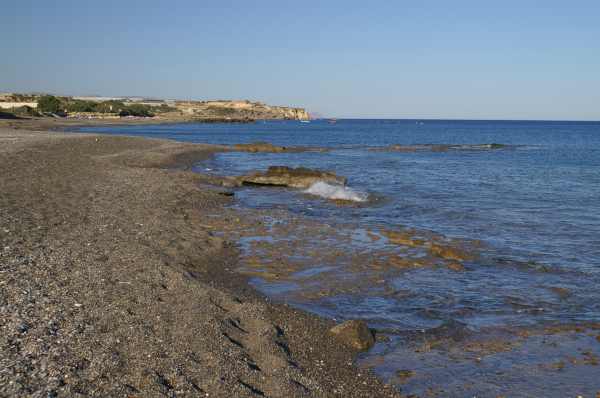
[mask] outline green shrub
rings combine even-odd
[[[46,95],[39,98],[38,103],[38,111],[46,113],[58,113],[61,109],[61,101],[57,98],[50,95]]]
[[[119,113],[120,116],[127,116],[148,117],[153,117],[154,115],[150,106],[139,104],[131,104],[124,107]]]
[[[208,106],[207,109],[211,113],[215,115],[224,116],[230,116],[236,113],[236,109],[231,108],[227,107],[213,106]]]
[[[96,112],[105,113],[120,113],[125,107],[125,105],[120,101],[112,100],[108,100],[110,101],[99,102],[101,103],[96,103]]]
[[[64,107],[67,112],[96,112],[96,103],[90,101],[76,100],[71,100],[66,103]]]
[[[157,113],[176,112],[179,110],[175,107],[170,106],[164,103],[157,107],[154,107],[154,109]]]

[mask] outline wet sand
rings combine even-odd
[[[0,396],[141,396],[280,397],[313,396],[371,397],[398,396],[394,390],[352,363],[357,353],[341,345],[327,333],[333,322],[281,305],[276,305],[250,288],[245,277],[234,271],[240,267],[238,248],[227,234],[218,234],[207,220],[218,219],[233,226],[238,220],[236,212],[225,207],[233,200],[218,190],[205,187],[205,177],[185,170],[194,162],[210,157],[219,147],[136,138],[51,132],[47,129],[62,127],[58,122],[14,121],[0,123],[0,372]]]

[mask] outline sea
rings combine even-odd
[[[218,175],[239,175],[276,166],[302,167],[331,171],[347,178],[346,186],[317,183],[307,189],[250,186],[236,188],[233,207],[267,214],[259,230],[240,236],[238,243],[249,260],[241,271],[251,275],[250,283],[271,298],[337,321],[362,318],[377,332],[377,345],[359,356],[358,363],[399,388],[404,393],[418,396],[483,397],[595,397],[600,390],[600,149],[600,122],[448,120],[385,120],[341,119],[310,121],[262,121],[244,124],[170,124],[85,127],[79,131],[215,144],[266,142],[284,147],[304,147],[309,150],[278,153],[223,152],[194,166],[194,171]]]

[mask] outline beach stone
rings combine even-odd
[[[338,325],[330,329],[330,333],[343,343],[346,345],[358,350],[363,351],[367,350],[374,345],[375,341],[372,331],[368,327],[365,321],[359,320],[349,320]]]
[[[253,185],[263,185],[280,186],[298,188],[307,188],[316,182],[321,181],[338,185],[345,185],[346,178],[338,176],[334,173],[330,172],[305,168],[301,167],[297,168],[292,168],[284,166],[270,166],[266,172],[257,172],[244,176],[238,177],[240,184]]]

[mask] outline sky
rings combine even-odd
[[[513,1],[463,1],[459,0],[379,1],[327,0],[315,1],[224,1],[123,1],[16,1],[0,0],[0,87],[0,92],[48,92],[67,95],[137,96],[183,99],[250,99],[277,105],[298,106],[331,117],[600,120],[600,1]]]

